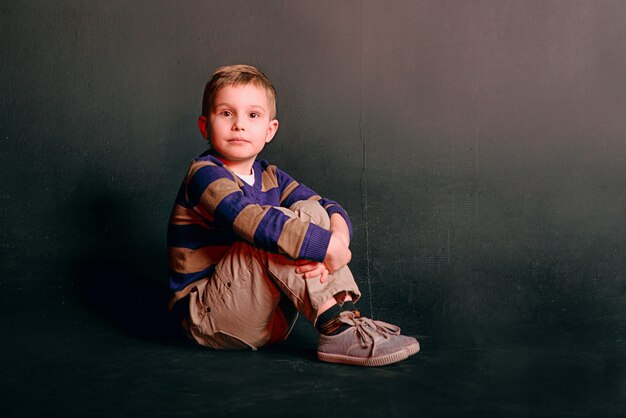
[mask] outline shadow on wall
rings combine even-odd
[[[73,278],[82,300],[101,317],[119,327],[126,333],[134,337],[169,343],[184,342],[182,333],[167,309],[167,302],[170,295],[167,287],[165,242],[159,243],[141,241],[133,237],[134,227],[133,218],[140,216],[132,197],[116,192],[82,184],[77,190],[73,207],[75,227],[82,238],[83,248],[78,252],[74,267]]]
[[[139,198],[128,193],[111,190],[109,186],[96,187],[92,184],[80,184],[75,191],[71,206],[72,221],[83,247],[77,252],[73,264],[72,277],[79,297],[89,309],[130,336],[168,345],[183,345],[192,344],[173,315],[167,309],[170,293],[167,283],[167,260],[165,234],[159,242],[147,242],[144,231],[138,225],[145,214],[139,204]],[[286,350],[305,358],[311,358],[311,348],[316,346],[317,335],[311,325],[301,317],[288,341],[271,348],[282,352]]]

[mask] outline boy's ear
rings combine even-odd
[[[265,142],[268,143],[272,140],[276,133],[278,129],[279,125],[279,123],[277,119],[272,119],[269,124]]]
[[[201,134],[205,140],[208,140],[208,124],[206,116],[200,116],[198,119],[198,128]]]

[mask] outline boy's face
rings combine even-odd
[[[218,157],[223,160],[230,169],[240,174],[249,174],[253,163],[266,144],[272,140],[278,128],[278,121],[270,118],[270,110],[266,93],[264,89],[253,84],[228,86],[222,88],[216,93],[213,106],[208,117],[200,116],[198,123],[199,128],[203,136],[210,140],[212,148]]]

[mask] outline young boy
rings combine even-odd
[[[255,349],[287,338],[300,311],[320,332],[317,355],[321,361],[367,366],[380,366],[403,360],[419,351],[419,343],[414,338],[401,335],[399,327],[360,316],[353,303],[360,297],[360,292],[347,265],[351,258],[349,246],[352,232],[348,215],[336,202],[323,198],[276,167],[255,158],[276,135],[279,123],[276,117],[275,89],[263,73],[251,66],[237,65],[218,68],[206,85],[198,127],[203,137],[210,141],[211,148],[192,161],[176,199],[168,230],[168,244],[170,264],[170,286],[174,294],[169,307],[179,314],[187,335],[201,345],[217,349]]]

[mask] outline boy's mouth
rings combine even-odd
[[[233,143],[247,143],[250,142],[243,138],[233,138],[228,141],[228,142]]]

